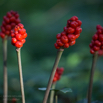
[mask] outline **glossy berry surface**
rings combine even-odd
[[[62,32],[57,34],[56,36],[57,40],[55,44],[54,45],[56,49],[64,48],[68,48],[70,46],[74,45],[76,41],[77,38],[79,38],[80,34],[82,31],[81,25],[82,23],[80,20],[79,21],[77,16],[75,16],[71,17],[68,21],[67,19],[67,25],[64,27]],[[94,37],[94,39],[97,39],[99,37]]]
[[[19,23],[19,24],[15,26],[15,27],[11,32],[11,38],[12,36],[11,41],[12,45],[18,48],[21,48],[22,47],[26,40],[25,39],[27,36],[26,30],[24,28],[23,24]]]
[[[97,51],[98,51],[98,56],[100,51],[100,55],[102,50],[103,50],[103,29],[101,25],[97,25],[96,27],[97,31],[92,38],[92,40],[90,44],[89,45],[90,49],[90,53],[93,54]]]
[[[17,12],[10,10],[12,11],[7,12],[6,16],[3,17],[3,19],[1,27],[1,32],[0,35],[2,39],[6,38],[2,35],[1,34],[2,33],[6,36],[10,36],[11,32],[11,31],[16,25],[20,23],[19,14]]]

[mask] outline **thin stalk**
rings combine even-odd
[[[53,103],[54,99],[54,95],[55,91],[53,90],[51,90],[50,99],[50,103]],[[54,82],[52,85],[52,89],[55,89],[56,84]]]
[[[56,93],[55,98],[55,103],[58,103],[58,95]]]
[[[7,103],[7,98],[8,90],[8,86],[7,73],[7,39],[5,39],[7,38],[3,39],[3,71],[4,75],[3,73],[4,78],[3,76],[4,80],[4,90],[3,99],[3,103]]]
[[[47,103],[47,101],[50,90],[52,83],[55,73],[56,70],[60,59],[62,54],[64,50],[65,49],[59,49],[57,53],[57,57],[56,57],[52,71],[49,79],[47,87],[44,98],[42,103]]]
[[[92,67],[91,68],[90,79],[88,92],[88,103],[91,103],[92,90],[93,82],[94,70],[95,68],[98,55],[98,52],[94,52],[96,53],[93,55]]]
[[[21,89],[22,99],[22,103],[25,103],[25,99],[24,88],[23,82],[22,69],[21,61],[20,48],[17,48],[16,51],[17,51],[18,63],[19,70],[20,82]]]

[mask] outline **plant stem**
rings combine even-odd
[[[90,79],[88,92],[88,103],[91,103],[92,90],[93,82],[94,70],[95,68],[98,55],[98,52],[95,52],[95,54],[93,56],[92,66],[90,75]]]
[[[58,103],[58,97],[56,93],[55,98],[55,103]]]
[[[8,91],[8,87],[7,74],[7,39],[5,39],[7,38],[3,39],[3,66],[4,76],[3,74],[4,78],[4,90],[3,99],[3,103],[7,103],[7,97]]]
[[[51,90],[50,101],[50,103],[53,103],[54,97],[54,95],[55,91],[53,90]],[[52,89],[55,89],[56,84],[54,82],[52,85]]]
[[[60,59],[62,54],[64,50],[65,49],[59,49],[57,53],[57,57],[56,57],[52,71],[49,79],[47,87],[44,98],[42,103],[46,103],[47,101],[50,90],[52,83],[55,73],[56,70]]]
[[[20,48],[17,48],[16,51],[17,51],[18,63],[19,70],[20,82],[21,89],[22,99],[22,103],[25,103],[25,98],[24,89],[23,82],[22,69],[21,61]]]

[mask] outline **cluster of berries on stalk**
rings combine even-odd
[[[82,23],[80,20],[79,21],[77,16],[74,16],[72,17],[68,20],[67,21],[67,26],[64,27],[64,31],[60,33],[59,32],[56,36],[57,40],[55,44],[54,45],[56,49],[59,49],[60,47],[64,48],[68,48],[70,46],[74,45],[76,41],[76,40],[80,35],[80,34],[82,31],[81,25]]]
[[[103,29],[101,25],[97,25],[96,27],[97,31],[92,38],[92,40],[90,44],[89,45],[90,49],[90,53],[93,54],[97,51],[98,51],[98,54],[100,50],[103,50]],[[101,53],[100,52],[100,54],[101,54]]]
[[[19,22],[20,24],[19,14],[16,12],[11,10],[10,12],[7,12],[6,16],[3,17],[3,22],[2,22],[0,35],[3,40],[7,34],[8,37],[9,36],[10,36],[12,28],[13,29]]]
[[[26,30],[24,29],[24,25],[20,23],[18,25],[17,24],[13,30],[11,30],[11,41],[12,45],[13,45],[18,48],[21,48],[25,42],[26,40],[25,39],[27,36]]]
[[[59,80],[62,74],[63,74],[64,68],[62,66],[61,68],[57,68],[53,79],[53,83]]]

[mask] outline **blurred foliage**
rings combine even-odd
[[[90,72],[92,61],[92,56],[89,51],[90,50],[88,45],[91,41],[92,37],[96,31],[96,25],[99,24],[103,26],[103,0],[14,0],[0,0],[0,25],[1,25],[3,18],[3,16],[7,14],[5,13],[11,10],[17,11],[20,15],[21,21],[24,25],[27,31],[28,35],[26,42],[23,47],[21,51],[22,61],[23,72],[25,92],[26,99],[26,103],[41,103],[43,99],[44,95],[45,92],[42,92],[37,89],[38,88],[46,87],[50,74],[56,55],[57,50],[54,48],[54,44],[56,40],[56,34],[63,31],[63,27],[65,26],[68,19],[75,15],[79,17],[79,18],[82,22],[82,28],[83,30],[80,37],[77,40],[75,45],[65,50],[60,61],[59,66],[60,67],[64,67],[65,69],[64,73],[61,79],[57,84],[56,88],[61,88],[66,87],[71,88],[73,92],[64,94],[60,93],[59,96],[59,103],[77,103],[75,102],[80,101],[85,98],[86,99],[89,80]],[[19,101],[16,103],[21,103],[21,97],[20,90],[18,69],[16,52],[14,47],[11,45],[11,41],[9,39],[8,41],[8,86],[9,102],[12,97],[16,97]],[[102,101],[103,103],[103,74],[102,76],[103,70],[103,62],[102,64],[103,57],[99,57],[98,60],[94,76],[93,90],[92,99],[94,101]],[[0,48],[0,84],[0,100],[2,100],[3,90],[3,69],[2,71],[3,65],[2,41],[1,39]]]

